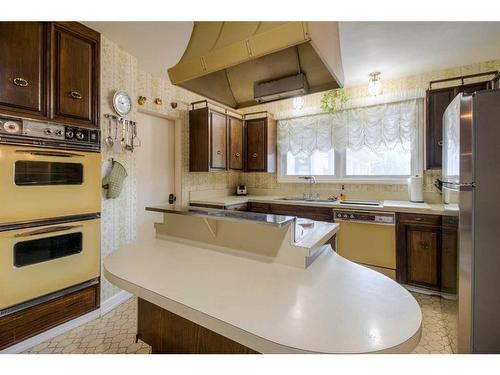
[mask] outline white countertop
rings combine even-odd
[[[111,254],[104,261],[104,274],[110,282],[159,306],[262,353],[344,353],[409,352],[417,345],[420,338],[422,318],[419,305],[408,291],[392,280],[374,271],[346,260],[329,249],[321,254],[307,270],[261,261],[161,239],[151,239],[130,245]]]
[[[321,207],[330,207],[340,209],[374,210],[398,212],[420,213],[424,214],[447,215],[454,216],[458,215],[458,205],[455,204],[451,205],[420,203],[405,201],[388,200],[382,201],[379,206],[364,206],[340,204],[339,201],[330,202],[298,201],[284,200],[277,196],[252,196],[229,196],[213,197],[202,199],[191,200],[190,203],[195,204],[199,204],[225,206],[250,202],[256,202],[280,204],[295,205],[303,205]]]

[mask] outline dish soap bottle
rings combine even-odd
[[[344,189],[344,185],[342,185],[341,192],[339,196],[339,199],[342,201],[347,200],[347,195],[345,193]]]

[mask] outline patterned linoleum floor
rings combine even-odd
[[[127,354],[149,354],[151,350],[148,345],[140,341],[135,344],[137,298],[132,298],[102,317],[38,345],[24,353],[38,353],[43,354],[58,353]],[[442,310],[442,301],[439,297],[413,293],[421,307],[423,316],[422,333],[421,341],[413,353],[422,354],[451,354],[450,340],[445,332],[446,316]]]

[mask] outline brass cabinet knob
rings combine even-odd
[[[430,246],[428,241],[420,241],[419,244],[421,248],[421,249],[425,250],[429,249]]]
[[[236,152],[238,153],[235,153],[235,155],[238,159],[240,157],[240,153]]]
[[[217,150],[217,155],[221,155],[222,153],[222,151],[221,150]]]
[[[13,84],[20,87],[24,87],[28,86],[29,83],[28,82],[26,79],[19,77],[17,77],[13,79]]]
[[[257,153],[253,153],[252,156],[253,158],[257,158],[258,154]]]
[[[70,94],[70,96],[74,99],[80,100],[82,99],[82,95],[79,92],[75,91],[71,91]]]

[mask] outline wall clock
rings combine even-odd
[[[132,106],[132,102],[130,97],[126,92],[122,90],[117,90],[119,91],[116,91],[113,97],[113,107],[116,112],[121,116],[125,116],[129,113],[130,113]]]

